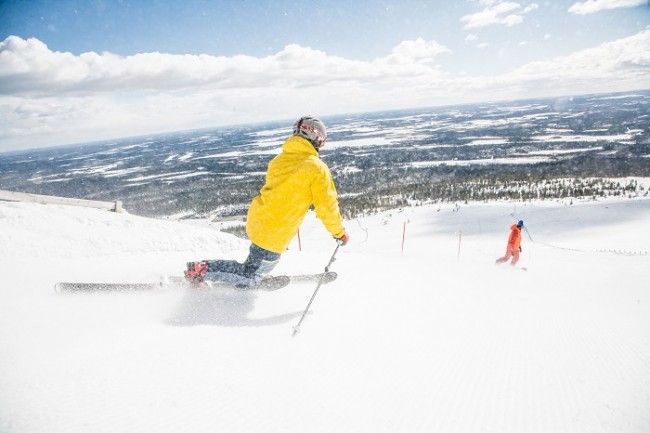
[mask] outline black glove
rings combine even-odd
[[[519,248],[520,253],[521,252],[523,251],[521,245]]]

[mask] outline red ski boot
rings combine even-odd
[[[189,281],[193,283],[199,283],[203,282],[205,275],[208,270],[208,264],[204,261],[198,262],[187,262],[187,268],[184,272],[185,278]]]

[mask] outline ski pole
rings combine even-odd
[[[332,255],[328,263],[325,268],[324,272],[319,279],[317,286],[300,319],[296,326],[293,327],[292,337],[295,337],[300,330],[300,327],[308,312],[312,303],[314,300],[326,274],[329,272],[329,268],[334,261],[339,248],[342,244],[341,240],[337,240],[337,246]]]
[[[528,236],[532,243],[533,242],[534,242],[526,226],[524,226],[524,230],[525,230]]]

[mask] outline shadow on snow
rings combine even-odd
[[[249,317],[254,310],[257,293],[229,289],[227,290],[207,290],[203,291],[189,290],[184,293],[180,303],[170,318],[165,322],[171,326],[191,326],[208,325],[228,327],[253,327],[278,325],[292,321],[300,316],[301,312],[290,313],[260,318],[253,318]]]

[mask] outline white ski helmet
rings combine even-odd
[[[296,121],[293,127],[293,134],[305,138],[311,142],[314,147],[318,150],[323,146],[327,138],[326,129],[324,123],[315,117],[305,116]]]

